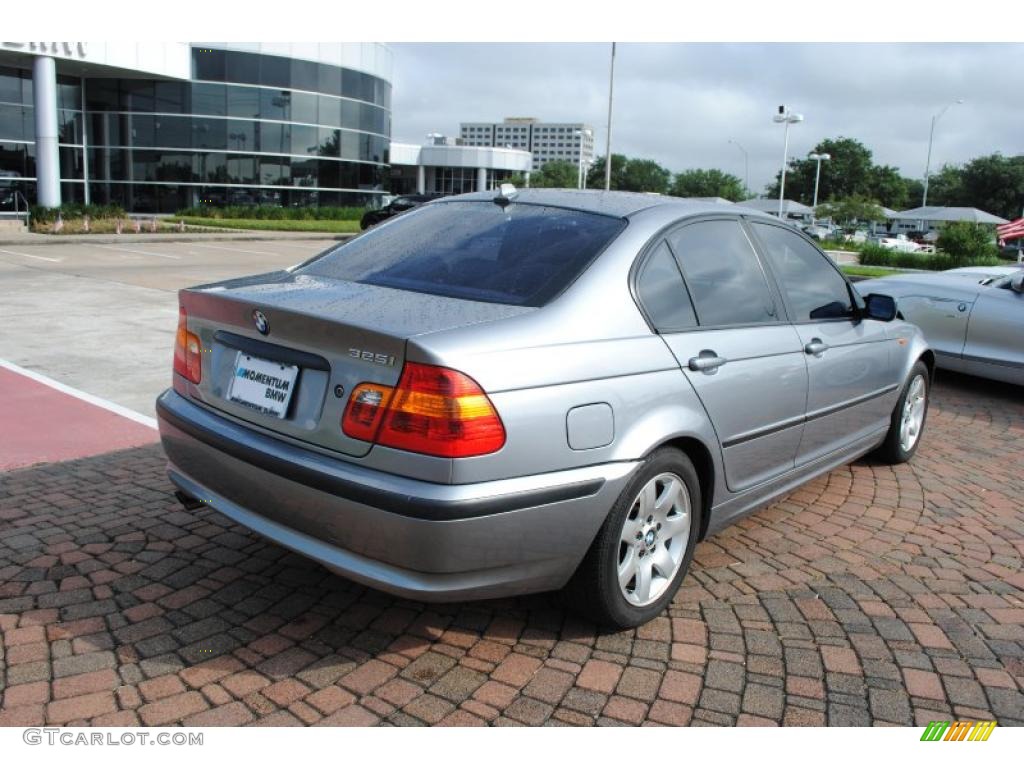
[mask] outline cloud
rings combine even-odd
[[[743,177],[743,155],[728,139],[739,141],[749,153],[751,186],[757,191],[772,179],[782,160],[782,128],[770,121],[780,103],[805,115],[805,122],[791,128],[790,156],[804,156],[823,137],[848,136],[864,142],[874,153],[876,162],[896,166],[907,177],[923,175],[931,116],[959,97],[966,102],[947,111],[936,127],[932,169],[991,153],[1024,154],[1024,123],[1019,102],[1019,74],[1024,55],[1022,44],[672,44],[632,43],[617,47],[612,151],[656,160],[674,171],[698,167],[717,167]],[[393,136],[397,140],[419,142],[429,131],[457,135],[459,121],[499,121],[506,116],[532,116],[551,121],[584,121],[595,127],[597,147],[604,154],[609,44],[427,44],[394,44]]]

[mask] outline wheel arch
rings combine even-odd
[[[918,358],[921,361],[926,365],[929,373],[929,381],[934,380],[936,365],[936,360],[934,352],[930,349],[925,349]]]
[[[686,454],[693,464],[696,471],[701,488],[701,523],[698,535],[698,541],[702,541],[705,537],[709,525],[715,486],[716,470],[712,455],[708,447],[699,438],[684,435],[675,437],[661,444],[657,448],[666,447],[675,448]]]

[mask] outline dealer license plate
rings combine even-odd
[[[285,417],[297,377],[299,368],[293,365],[286,365],[239,352],[236,357],[234,372],[228,394],[228,399],[262,413],[281,418]]]

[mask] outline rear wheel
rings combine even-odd
[[[908,462],[917,451],[926,421],[930,391],[930,378],[928,369],[922,361],[918,361],[911,370],[892,415],[889,430],[884,441],[874,454],[878,459],[888,464],[896,464]]]
[[[659,615],[671,601],[684,577],[692,558],[700,526],[701,494],[696,472],[689,458],[678,449],[662,448],[650,455],[617,500],[586,556],[566,590],[572,607],[600,624],[621,627],[635,627]]]

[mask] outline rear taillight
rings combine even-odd
[[[197,385],[201,380],[201,347],[199,337],[187,330],[187,315],[185,310],[182,306],[179,310],[179,317],[174,354],[174,371]]]
[[[452,369],[415,363],[406,363],[397,386],[393,389],[384,385],[360,384],[353,392],[346,407],[342,422],[343,431],[350,437],[408,451],[449,458],[461,458],[486,454],[499,450],[505,443],[505,429],[488,396],[472,378]]]

